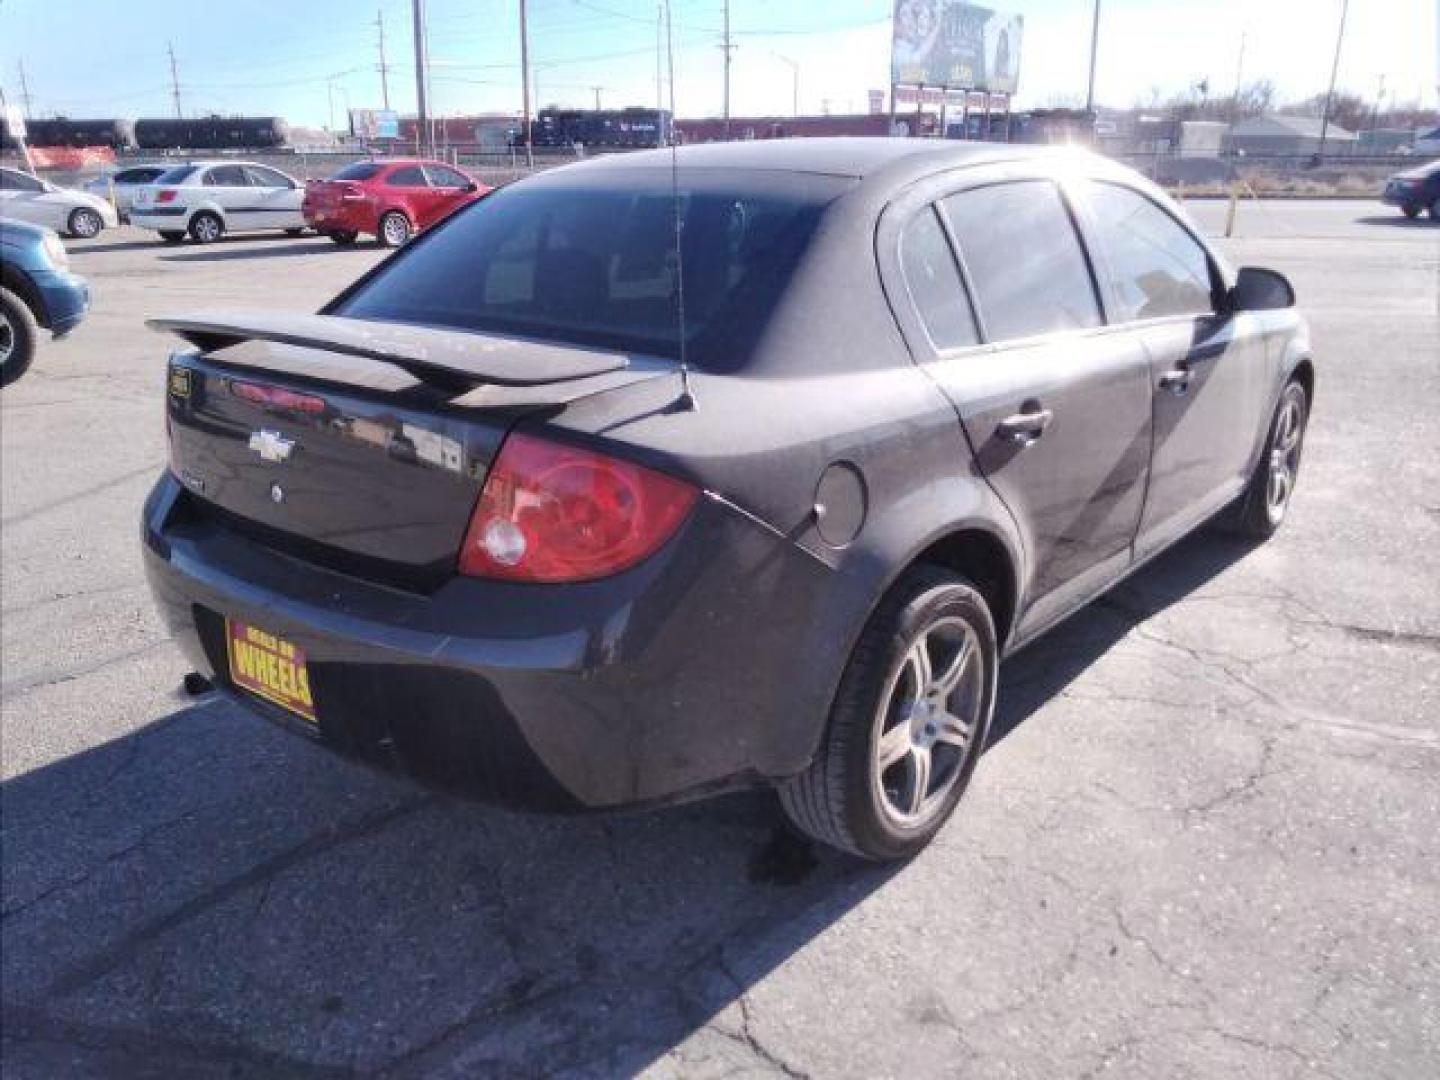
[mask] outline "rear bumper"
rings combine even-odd
[[[340,232],[375,233],[377,226],[373,207],[359,201],[340,207],[320,207],[308,206],[303,209],[303,216],[307,226],[321,233]]]
[[[637,568],[603,581],[567,586],[537,586],[455,579],[426,596],[361,581],[266,549],[196,515],[180,485],[167,473],[147,500],[143,525],[145,564],[154,598],[192,663],[252,710],[363,758],[475,796],[539,808],[600,807],[677,800],[792,774],[805,766],[824,721],[839,671],[830,638],[815,623],[832,570],[718,501],[703,499],[673,543]],[[230,684],[224,638],[224,618],[241,619],[300,646],[306,654],[319,725],[293,718]]]

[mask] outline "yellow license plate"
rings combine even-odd
[[[227,648],[231,678],[236,685],[278,705],[313,723],[316,719],[305,654],[296,646],[274,635],[240,621],[227,619]]]

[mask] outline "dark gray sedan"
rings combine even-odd
[[[876,860],[909,856],[934,836],[960,799],[987,738],[1000,661],[1195,528],[1217,517],[1260,540],[1280,526],[1293,490],[1314,384],[1308,337],[1286,280],[1265,269],[1230,270],[1166,196],[1130,171],[1083,153],[917,141],[814,139],[681,148],[616,156],[555,170],[500,190],[382,263],[315,316],[204,313],[158,322],[189,340],[168,367],[169,466],[144,507],[145,560],[156,599],[199,670],[246,707],[343,750],[439,784],[533,806],[596,807],[685,799],[743,785],[773,785],[794,822],[820,840]]]

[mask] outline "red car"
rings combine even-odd
[[[483,197],[493,190],[455,167],[436,161],[414,159],[391,159],[355,162],[328,179],[307,184],[301,208],[307,225],[340,244],[352,244],[360,233],[373,234],[382,246],[399,247],[414,235],[459,208]]]

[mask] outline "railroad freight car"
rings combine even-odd
[[[140,119],[134,124],[135,139],[140,148],[146,150],[172,150],[271,149],[286,146],[289,134],[288,124],[280,117],[211,117],[191,119]]]
[[[46,119],[34,119],[26,121],[26,139],[30,145],[38,148],[59,147],[81,148],[86,147],[106,147],[116,151],[135,147],[134,123],[121,119],[92,119],[74,120],[66,118]],[[0,129],[0,144],[6,149],[14,149],[17,145],[7,125]]]

